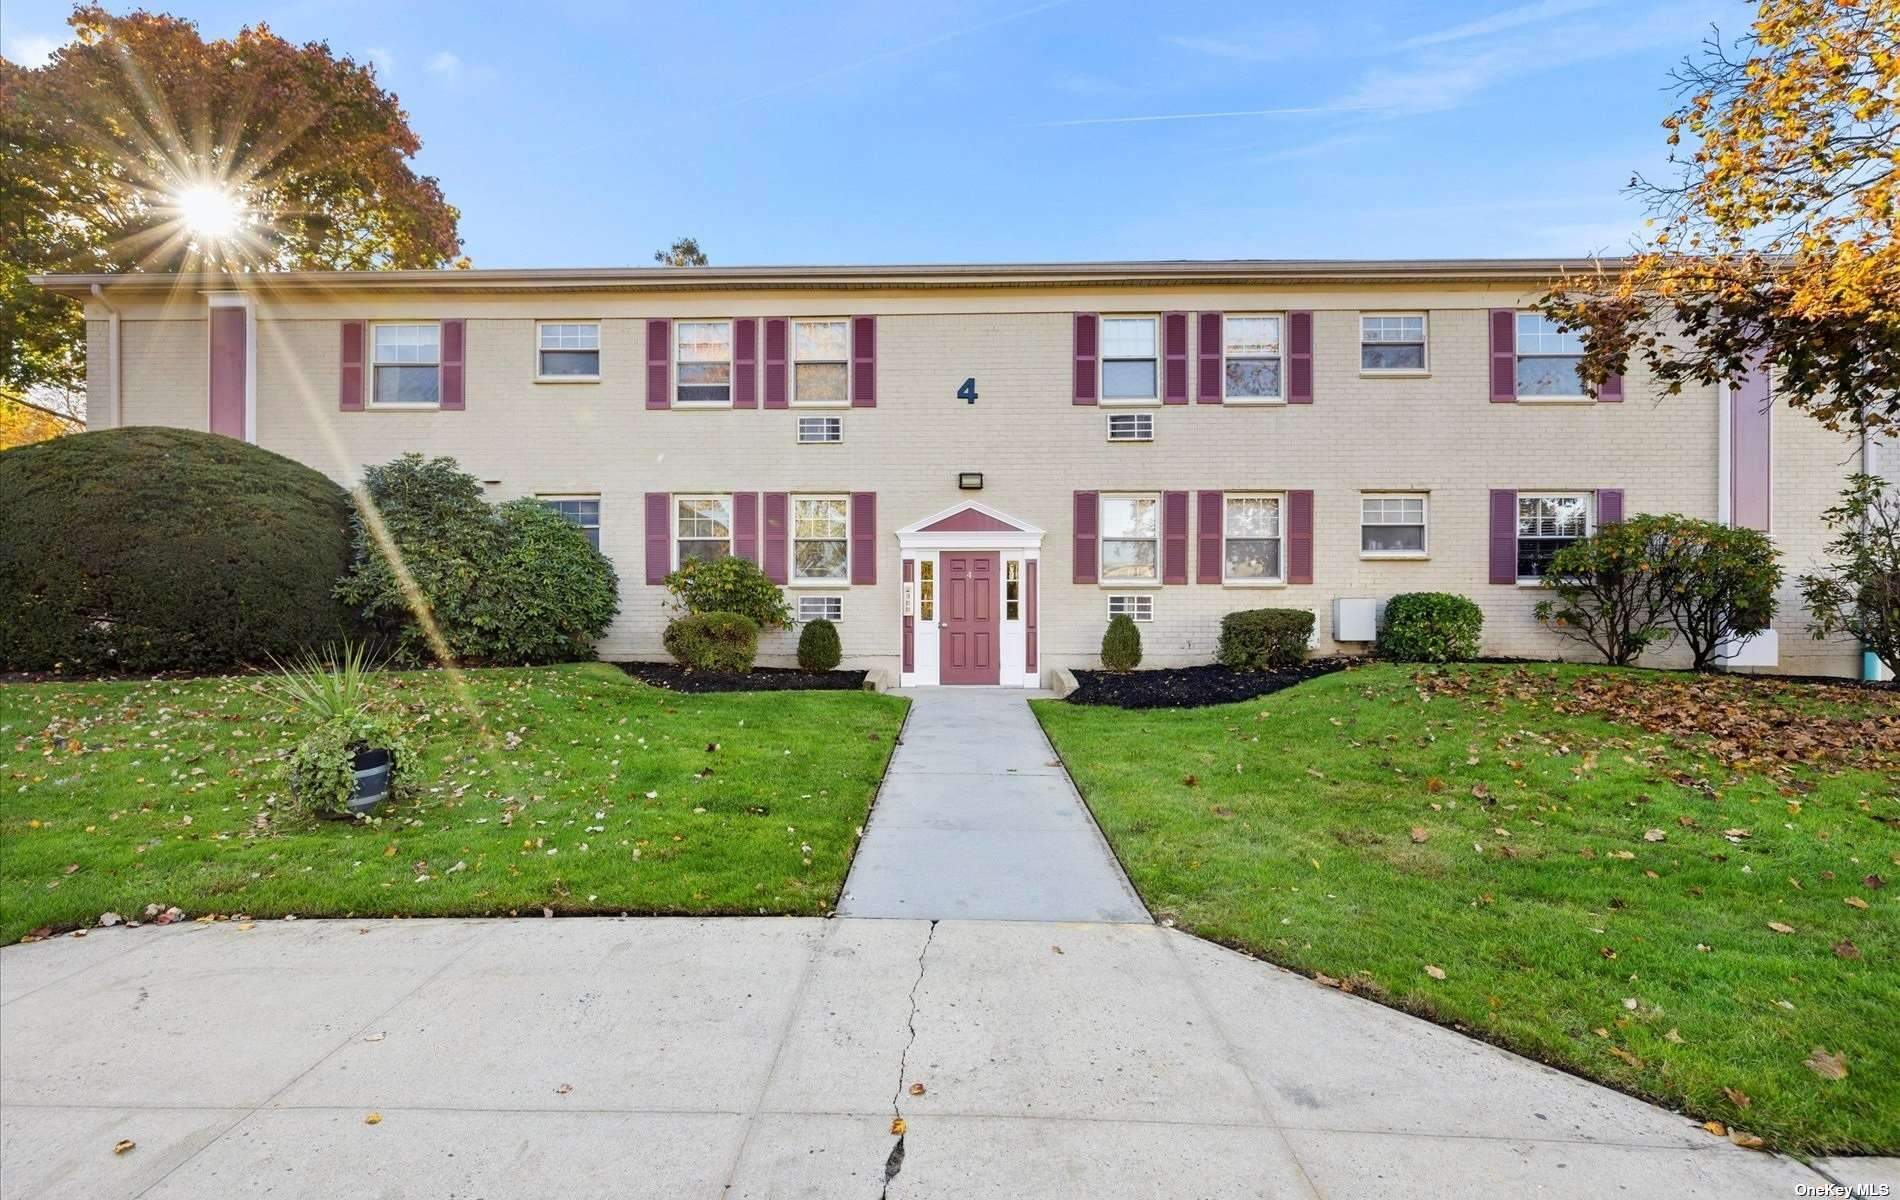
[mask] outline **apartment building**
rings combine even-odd
[[[1564,261],[1164,262],[1065,265],[504,270],[220,276],[47,276],[36,281],[86,304],[92,426],[174,425],[240,437],[351,482],[363,467],[409,451],[456,457],[497,499],[535,495],[582,527],[620,572],[620,611],[599,649],[608,659],[664,658],[665,575],[683,560],[735,553],[786,586],[795,614],[838,623],[847,661],[885,683],[1041,685],[1056,669],[1093,666],[1109,616],[1127,612],[1139,625],[1149,666],[1209,662],[1224,612],[1291,605],[1316,611],[1316,652],[1367,651],[1381,600],[1403,591],[1457,591],[1482,605],[1487,654],[1544,658],[1580,652],[1533,619],[1540,574],[1558,547],[1628,513],[1674,512],[1763,528],[1777,540],[1789,577],[1774,630],[1735,648],[1735,668],[1855,676],[1862,656],[1850,640],[1813,641],[1791,577],[1813,565],[1825,535],[1818,516],[1870,452],[1777,403],[1765,376],[1667,396],[1639,367],[1590,396],[1577,381],[1578,342],[1529,309]],[[761,661],[790,662],[792,635],[768,636]]]

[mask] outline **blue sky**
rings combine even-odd
[[[567,0],[493,6],[353,0],[234,4],[157,0],[150,6],[195,19],[208,37],[260,18],[292,40],[326,39],[335,51],[374,62],[425,143],[418,163],[462,210],[466,248],[478,266],[638,265],[678,234],[697,235],[716,263],[918,262],[1233,257],[1389,257],[1567,255],[1626,249],[1643,215],[1623,190],[1633,170],[1655,171],[1665,152],[1658,123],[1672,105],[1667,72],[1716,22],[1727,37],[1744,30],[1753,8],[1736,0],[1550,0],[1392,5],[1262,3],[1182,6],[1109,0],[795,4],[665,3],[626,8]],[[30,63],[65,36],[63,2],[8,0],[0,8],[0,51]]]

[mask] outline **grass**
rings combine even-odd
[[[401,715],[420,758],[420,792],[366,824],[312,820],[291,806],[277,766],[303,726],[260,692],[258,677],[149,682],[0,685],[0,942],[37,930],[89,925],[108,909],[135,919],[148,904],[177,905],[190,915],[431,916],[530,913],[824,914],[831,910],[906,708],[902,699],[861,693],[755,693],[686,696],[650,688],[608,665],[465,671],[466,702],[445,672],[390,674],[378,679],[377,707]]]
[[[1561,666],[1520,668],[1534,685],[1451,697],[1420,687],[1411,668],[1383,665],[1349,670],[1252,702],[1199,709],[1132,712],[1038,701],[1037,713],[1150,909],[1192,931],[1613,1086],[1764,1138],[1770,1146],[1795,1153],[1900,1152],[1900,928],[1892,880],[1900,863],[1900,780],[1872,770],[1801,766],[1742,772],[1722,766],[1706,739],[1671,738],[1552,707],[1602,669]],[[1831,1080],[1808,1064],[1815,1047],[1843,1058],[1848,1075]],[[1900,721],[1895,698],[1868,693],[1864,716]],[[1472,684],[1495,684],[1500,668],[1472,667]]]

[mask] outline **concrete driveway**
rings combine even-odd
[[[1828,1180],[1795,1162],[1732,1148],[1677,1116],[1156,925],[763,918],[714,920],[308,921],[109,931],[0,950],[0,1193],[8,1197],[666,1197],[936,1197],[1793,1196]],[[1870,1181],[1894,1164],[1845,1164]]]

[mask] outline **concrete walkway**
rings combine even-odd
[[[1150,920],[1024,699],[1047,694],[1000,688],[935,687],[904,690],[912,706],[845,886],[838,912],[846,916],[891,918],[1143,922]]]
[[[1686,1119],[1156,925],[764,919],[306,921],[111,931],[0,950],[0,1194],[10,1198],[427,1197],[535,1198],[910,1197],[1791,1197],[1829,1181],[1811,1169],[1713,1139]],[[1847,1182],[1894,1182],[1897,1163],[1860,1159],[1829,1168]],[[901,1142],[890,1133],[894,1112],[909,1125]]]

